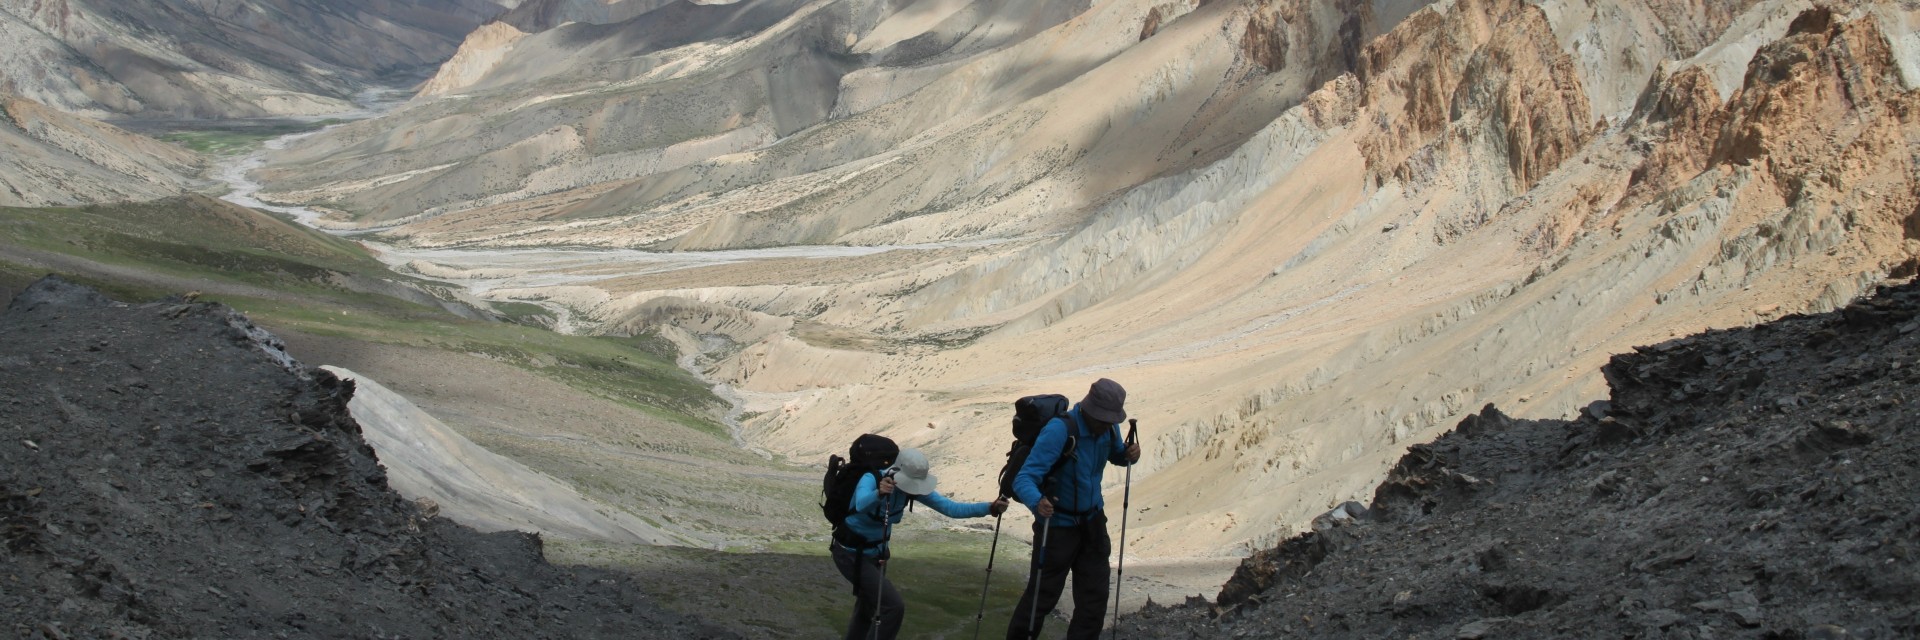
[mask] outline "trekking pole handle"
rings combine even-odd
[[[1129,428],[1125,440],[1128,445],[1134,445],[1137,441],[1137,420],[1132,418],[1128,419]]]

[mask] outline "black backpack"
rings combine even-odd
[[[1008,459],[999,474],[999,496],[1014,496],[1013,484],[1041,431],[1054,417],[1065,418],[1070,408],[1069,399],[1056,393],[1022,397],[1014,402],[1015,415],[1012,420],[1012,431],[1014,440],[1007,455]],[[1051,481],[1056,473],[1072,455],[1076,443],[1070,427],[1068,441],[1061,454],[1047,473],[1046,480]]]
[[[821,507],[824,517],[832,525],[834,538],[846,546],[855,547],[873,546],[871,542],[851,540],[858,537],[846,528],[845,520],[850,513],[853,494],[862,476],[869,473],[878,473],[892,466],[899,452],[897,444],[889,438],[873,434],[862,434],[851,444],[847,459],[836,455],[830,456],[828,468],[823,478]]]

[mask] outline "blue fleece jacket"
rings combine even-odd
[[[866,473],[860,478],[851,502],[851,512],[846,519],[847,528],[869,541],[882,540],[887,536],[886,525],[880,517],[883,512],[887,514],[887,521],[898,524],[901,520],[909,499],[916,500],[940,513],[953,518],[983,517],[991,514],[991,502],[958,503],[936,492],[925,495],[912,496],[897,488],[885,497],[878,492],[876,474]],[[875,548],[859,551],[864,555],[876,555],[884,552],[887,546],[883,543]]]
[[[1080,405],[1076,404],[1064,417],[1054,419],[1043,427],[1013,484],[1016,497],[1030,509],[1035,508],[1041,497],[1043,477],[1061,455],[1069,434],[1069,424],[1077,441],[1076,450],[1057,474],[1055,487],[1051,494],[1055,501],[1054,526],[1071,526],[1080,522],[1077,514],[1086,514],[1104,507],[1101,486],[1106,465],[1128,466],[1125,442],[1116,424],[1094,433],[1095,424],[1082,418]]]

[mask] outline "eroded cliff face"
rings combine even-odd
[[[1360,141],[1376,183],[1394,181],[1429,184],[1449,169],[1489,157],[1504,159],[1509,179],[1483,196],[1486,205],[1495,205],[1529,189],[1582,146],[1593,127],[1590,104],[1572,59],[1560,49],[1544,12],[1533,4],[1492,0],[1457,1],[1445,14],[1428,10],[1416,15],[1408,26],[1368,46],[1358,76],[1368,91],[1364,103],[1389,116]]]
[[[905,247],[867,256],[727,265],[496,294],[561,301],[616,331],[663,331],[693,351],[704,334],[732,337],[708,371],[747,397],[750,441],[803,460],[822,456],[873,430],[951,459],[955,495],[987,492],[993,470],[979,452],[1003,449],[1005,404],[1022,394],[1078,391],[1098,376],[1126,383],[1149,453],[1135,475],[1133,548],[1154,556],[1217,553],[1264,546],[1336,503],[1368,493],[1402,451],[1490,401],[1529,417],[1567,417],[1604,394],[1596,371],[1609,355],[1682,333],[1832,308],[1886,278],[1915,272],[1913,73],[1920,13],[1895,3],[1691,2],[1350,1],[1122,2],[934,3],[906,13],[883,3],[817,2],[751,29],[752,0],[727,9],[728,40],[640,44],[641,25],[571,25],[523,38],[463,95],[419,100],[390,119],[341,128],[285,154],[268,174],[286,198],[351,203],[340,225],[402,219],[386,239],[430,246],[586,245],[697,249],[840,243]],[[771,68],[843,63],[830,107],[804,127],[788,128],[768,95],[821,96],[775,88]],[[625,36],[631,56],[536,57],[530,43],[558,52],[562,33],[598,53]],[[535,75],[564,85],[509,82],[540,60],[555,66]]]

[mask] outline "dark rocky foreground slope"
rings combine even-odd
[[[224,306],[171,302],[129,306],[113,303],[87,289],[48,278],[17,295],[0,319],[0,636],[24,638],[231,638],[276,637],[385,638],[694,638],[726,635],[702,624],[659,610],[629,574],[547,565],[537,537],[518,533],[481,534],[428,514],[393,492],[346,408],[353,385],[290,360],[273,339]]]
[[[1377,490],[1370,508],[1351,503],[1318,519],[1315,529],[1246,560],[1215,601],[1149,608],[1121,623],[1128,638],[1265,637],[1474,638],[1613,637],[1920,638],[1920,336],[1920,287],[1909,283],[1838,312],[1689,337],[1616,356],[1604,370],[1613,390],[1611,403],[1596,403],[1577,422],[1516,420],[1490,407],[1431,444],[1413,447]]]

